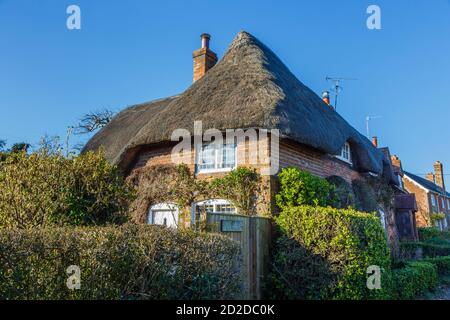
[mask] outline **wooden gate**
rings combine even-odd
[[[269,249],[271,238],[271,223],[270,219],[262,217],[252,217],[235,214],[207,213],[207,227],[210,232],[216,232],[224,235],[240,243],[242,258],[242,286],[245,299],[261,299],[262,282],[267,274],[269,259]]]

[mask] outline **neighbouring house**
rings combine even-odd
[[[401,162],[396,155],[391,155],[389,147],[381,147],[380,149],[384,154],[390,163],[394,176],[394,180],[398,183],[392,184],[394,192],[394,199],[395,224],[399,240],[418,241],[418,234],[416,222],[416,217],[417,207],[415,195],[405,190],[403,183],[403,178],[404,174]],[[373,146],[378,147],[378,137],[372,137]]]
[[[213,129],[222,132],[231,129],[253,130],[258,133],[257,147],[265,153],[266,157],[258,158],[257,163],[250,161],[253,141],[248,139],[229,141],[219,146],[210,142],[190,142],[193,151],[180,161],[186,163],[198,179],[207,179],[221,175],[239,166],[253,167],[260,173],[267,170],[275,162],[279,163],[279,167],[296,166],[320,177],[339,176],[349,182],[369,176],[386,176],[391,183],[397,184],[388,158],[335,111],[326,95],[323,99],[302,83],[297,78],[270,49],[249,33],[242,31],[234,39],[222,59],[218,60],[217,56],[210,48],[210,36],[206,34],[201,35],[201,48],[193,52],[194,71],[193,84],[181,94],[129,107],[121,112],[89,141],[84,150],[95,150],[103,146],[108,159],[119,166],[128,175],[153,166],[169,165],[175,160],[172,151],[178,141],[178,134],[173,142],[173,133],[180,129],[195,134],[195,122],[201,121],[202,132]],[[204,199],[188,208],[175,208],[170,203],[143,203],[142,208],[148,215],[141,222],[187,227],[195,223],[196,211],[201,207],[212,213],[238,213],[227,199]],[[269,216],[274,213],[274,196],[276,192],[276,171],[262,178],[264,186],[263,204],[258,207],[258,216]]]
[[[425,178],[419,176],[405,171],[403,177],[404,188],[409,192],[415,194],[418,206],[418,211],[416,215],[416,222],[418,227],[424,227],[435,226],[442,230],[449,229],[450,201],[450,195],[445,188],[443,164],[437,160],[434,165],[434,173],[431,172],[427,174]]]

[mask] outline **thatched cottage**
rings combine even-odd
[[[174,131],[181,129],[194,133],[194,122],[201,121],[202,130],[215,129],[223,132],[228,129],[250,129],[260,132],[264,129],[270,130],[267,135],[259,136],[258,146],[268,151],[271,161],[278,161],[279,167],[296,166],[321,177],[338,176],[350,183],[366,176],[383,176],[391,183],[396,184],[389,159],[365,137],[356,130],[327,103],[299,80],[269,48],[249,33],[243,31],[238,33],[225,54],[219,61],[209,45],[210,35],[202,35],[202,47],[193,53],[194,65],[194,82],[187,90],[178,95],[129,107],[121,112],[89,141],[85,150],[95,150],[103,146],[108,159],[121,167],[128,176],[144,168],[172,164],[171,151],[178,142],[171,139]],[[221,175],[238,166],[250,166],[261,172],[271,165],[265,160],[255,164],[248,160],[249,141],[236,141],[219,147],[206,142],[192,145],[192,157],[195,161],[187,163],[198,179]],[[149,223],[188,226],[194,222],[195,214],[181,215],[182,223],[178,220],[178,215],[171,214],[174,208],[166,203],[143,203],[141,210],[146,213],[145,218]],[[265,195],[266,205],[259,208],[258,215],[270,215],[274,209],[273,198],[276,187],[276,171],[262,179],[268,190]],[[212,212],[236,212],[235,208],[225,199],[207,199],[194,205],[189,209],[195,211],[197,206],[205,206]],[[273,132],[278,132],[277,153],[272,150]],[[391,221],[386,225],[396,225]]]

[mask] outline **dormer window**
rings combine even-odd
[[[350,145],[347,141],[342,148],[341,153],[341,155],[337,156],[337,158],[350,164],[352,163],[351,154],[351,150]]]

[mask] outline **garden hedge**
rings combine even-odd
[[[339,209],[305,206],[287,208],[282,211],[276,221],[281,233],[273,248],[274,253],[267,290],[269,297],[281,299],[358,299],[389,298],[390,282],[390,255],[384,231],[378,218],[373,214],[363,213],[350,209],[345,210]],[[367,268],[372,265],[379,266],[381,270],[382,290],[368,290],[367,285]]]
[[[443,276],[450,275],[450,256],[446,256],[442,257],[428,258],[422,260],[422,261],[427,262],[429,262],[433,264],[437,267],[438,274]]]
[[[0,299],[221,299],[238,297],[240,272],[238,262],[240,256],[238,244],[222,236],[176,231],[158,226],[134,225],[128,224],[120,227],[60,228],[25,230],[0,230]],[[79,290],[69,290],[66,284],[68,277],[67,268],[72,265],[79,266],[81,273],[81,286]]]
[[[391,299],[407,300],[414,299],[418,295],[434,289],[437,285],[438,281],[438,269],[435,264],[425,261],[416,261],[412,262],[408,262],[402,269],[396,269],[392,271],[392,280],[393,282]]]

